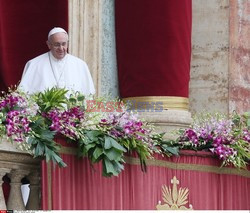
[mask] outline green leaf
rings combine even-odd
[[[115,171],[113,165],[109,159],[105,158],[104,157],[104,161],[105,169],[106,173],[113,173],[111,174],[115,173]]]
[[[245,118],[250,118],[250,112],[244,112],[243,115]]]
[[[115,162],[115,165],[114,165],[117,171],[119,171],[119,173],[124,169],[124,165],[123,164],[119,162]],[[125,161],[121,161],[124,163],[125,163]]]
[[[49,162],[50,161],[52,157],[52,153],[51,150],[46,147],[45,148],[45,152],[46,162]]]
[[[109,160],[116,160],[117,161],[121,159],[122,153],[116,149],[110,149],[108,150],[107,151],[106,149],[105,154]]]
[[[59,161],[57,162],[60,168],[61,167],[67,167],[67,164],[62,161],[64,160]]]
[[[77,98],[78,101],[81,102],[79,101],[84,101],[85,97],[81,95],[80,94]]]
[[[118,142],[111,137],[107,136],[105,136],[105,141],[104,148],[106,149],[110,149],[112,147],[116,148],[118,150],[125,152],[127,151],[125,148],[118,143],[116,143]]]
[[[28,137],[27,143],[31,145],[34,145],[38,143],[38,140],[36,138],[32,137]]]
[[[61,167],[65,167],[67,166],[63,161],[61,157],[59,157],[59,155],[47,147],[45,147],[45,152],[46,162],[50,161],[51,160],[55,163],[56,163]]]
[[[117,171],[116,170],[116,169],[110,160],[106,158],[104,158],[103,163],[103,176],[107,176],[109,177],[113,175],[116,176],[120,173]]]
[[[250,118],[249,120],[248,118],[247,123],[248,129],[250,126]]]
[[[110,149],[112,147],[111,138],[107,136],[105,136],[105,140],[104,147],[106,149]]]
[[[112,161],[113,166],[115,171],[116,171],[114,175],[117,176],[118,176],[120,172],[124,169],[124,165],[117,161]]]
[[[85,138],[80,138],[78,141],[79,145],[82,146],[86,145],[93,142],[93,141],[88,138],[89,137],[83,137]]]
[[[67,166],[66,162],[65,164],[60,156],[59,158],[59,154],[58,156],[55,152],[52,156],[52,161],[58,163],[59,167],[65,167]]]
[[[73,103],[76,103],[78,101],[74,98],[69,98],[69,101]]]
[[[38,141],[35,151],[35,156],[42,156],[44,152],[46,147],[39,141]]]
[[[55,132],[53,132],[49,130],[45,129],[46,130],[41,130],[40,135],[41,139],[51,141],[49,140],[53,140],[55,135]]]
[[[103,151],[100,147],[96,147],[93,153],[93,157],[97,160],[103,153]]]
[[[31,123],[32,130],[33,129],[35,129],[39,127],[39,126],[43,126],[45,122],[44,123],[44,118],[40,117],[39,117]]]
[[[87,151],[84,146],[79,146],[78,150],[77,148],[77,153],[78,157],[87,156]]]
[[[97,137],[104,133],[100,132],[102,131],[96,130],[92,130],[90,131],[86,131],[86,134],[88,138],[92,141],[97,141],[100,139]]]
[[[87,144],[85,147],[85,148],[87,152],[92,148],[96,146],[96,144],[94,143],[89,143],[91,144]]]
[[[164,150],[169,152],[174,155],[178,155],[177,156],[179,155],[179,151],[178,147],[171,147],[164,145],[161,146],[165,149]]]
[[[163,140],[159,142],[161,143],[159,144],[165,144],[170,145],[174,143],[176,141],[174,140]]]
[[[34,97],[39,107],[42,112],[48,112],[50,109],[55,108],[62,108],[63,106],[63,104],[65,104],[67,99],[66,97],[66,93],[69,91],[65,89],[56,88],[52,88],[42,92],[40,92],[34,95]]]

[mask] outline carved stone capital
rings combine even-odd
[[[16,183],[20,184],[21,186],[21,182],[22,178],[23,178],[29,174],[31,172],[28,170],[18,170],[14,169],[13,171],[12,169],[9,175],[9,176],[11,180],[11,184]]]
[[[3,175],[4,176],[12,170],[8,168],[1,168],[0,166],[0,184],[2,180]]]
[[[40,181],[40,172],[36,170],[32,170],[28,176],[29,177],[27,177],[30,182],[31,185],[38,185]]]

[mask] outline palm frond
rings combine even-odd
[[[179,206],[185,205],[188,201],[187,202],[188,194],[189,190],[186,188],[180,188],[179,190],[177,204]]]
[[[172,194],[170,187],[168,187],[164,185],[162,187],[162,191],[163,197],[162,197],[165,203],[169,204],[170,206],[173,205]]]
[[[37,103],[40,108],[41,111],[46,112],[47,112],[53,108],[63,108],[63,105],[67,103],[66,92],[67,94],[68,90],[59,88],[50,88],[52,89],[47,89],[46,91],[35,94],[35,98]]]

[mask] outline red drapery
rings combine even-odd
[[[46,45],[47,35],[50,29],[55,26],[60,26],[68,30],[68,0],[24,0],[0,0],[0,91],[7,91],[8,87],[16,85],[20,81],[25,63],[30,59],[48,50]],[[5,181],[3,187],[5,198],[7,199],[9,191],[9,184]]]
[[[87,159],[79,159],[74,155],[69,153],[75,151],[71,149],[64,149],[64,153],[68,153],[62,155],[64,161],[68,164],[68,168],[58,168],[58,166],[43,164],[44,173],[42,179],[42,194],[43,200],[42,205],[43,209],[64,210],[154,210],[159,201],[163,202],[161,188],[163,184],[172,187],[170,181],[175,175],[179,181],[178,187],[185,187],[189,189],[188,204],[192,205],[195,210],[245,210],[250,209],[250,170],[240,172],[236,169],[230,168],[224,169],[220,169],[220,162],[210,156],[184,155],[178,157],[164,158],[160,156],[156,156],[157,160],[148,160],[147,173],[143,173],[140,167],[138,158],[132,157],[127,158],[127,163],[123,172],[117,177],[108,178],[102,177],[101,164],[97,164],[92,167]],[[59,140],[64,146],[65,142]]]
[[[20,81],[24,66],[27,61],[32,58],[48,50],[45,41],[46,43],[48,31],[55,26],[61,26],[67,30],[68,24],[68,0],[25,0],[0,0],[0,91],[6,90],[10,86],[16,85]]]
[[[192,0],[159,0],[155,1],[149,0],[121,0],[115,2],[116,41],[117,51],[117,58],[120,94],[122,98],[141,96],[173,96],[188,97],[189,76],[190,70],[191,46]]]

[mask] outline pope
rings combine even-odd
[[[42,92],[53,87],[64,88],[70,91],[78,91],[85,95],[95,94],[95,90],[92,78],[87,65],[83,60],[72,55],[67,53],[68,45],[68,33],[64,29],[59,27],[55,27],[49,32],[48,37],[47,44],[49,51],[30,60],[26,64],[23,73],[19,88],[28,93],[31,94],[38,92]]]

